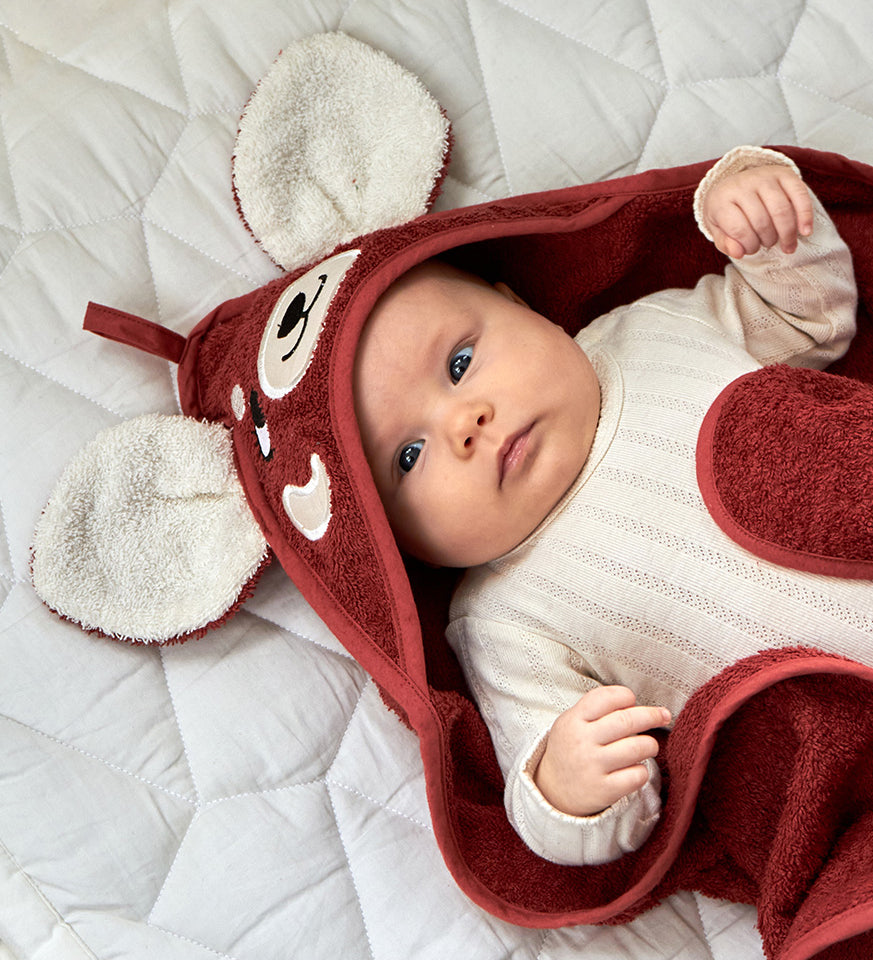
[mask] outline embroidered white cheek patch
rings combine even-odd
[[[281,399],[295,389],[305,375],[316,349],[325,318],[336,291],[360,251],[352,249],[319,264],[285,289],[274,306],[263,332],[258,357],[258,380],[263,395],[274,400]],[[320,457],[313,452],[310,459],[311,479],[302,486],[286,485],[283,491],[283,507],[292,524],[309,540],[319,540],[328,529],[331,517],[330,477]],[[252,391],[250,405],[262,453],[267,460],[271,455],[267,418],[258,405],[256,393]],[[246,406],[241,388],[235,386],[231,400],[234,413]]]
[[[321,538],[327,530],[331,516],[331,501],[329,476],[320,457],[313,452],[310,461],[312,476],[305,486],[286,485],[283,490],[283,505],[287,515],[295,526],[307,539],[315,541]]]

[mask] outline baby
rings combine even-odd
[[[572,337],[530,308],[503,283],[493,285],[438,262],[427,262],[407,272],[383,295],[366,323],[356,358],[355,397],[364,450],[400,548],[431,564],[469,568],[452,602],[448,633],[490,731],[505,778],[507,814],[524,840],[537,854],[560,863],[602,863],[641,846],[661,810],[655,739],[645,732],[668,724],[694,690],[729,664],[766,647],[809,644],[873,663],[873,589],[869,582],[837,580],[778,567],[750,555],[719,531],[702,502],[695,475],[695,445],[703,415],[726,384],[764,364],[782,362],[820,368],[844,354],[854,333],[856,294],[849,251],[789,159],[772,151],[746,147],[728,153],[705,177],[695,196],[695,214],[705,234],[734,261],[722,275],[706,275],[693,290],[666,290],[614,310]]]

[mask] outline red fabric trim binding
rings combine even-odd
[[[151,354],[178,364],[184,350],[186,338],[176,332],[146,319],[100,304],[89,302],[83,323],[83,329],[114,341],[131,346]]]

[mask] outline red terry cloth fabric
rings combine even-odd
[[[662,820],[643,849],[611,865],[586,869],[584,882],[603,914],[613,893],[611,922],[628,918],[669,892],[683,888],[758,905],[758,923],[767,956],[773,960],[802,960],[815,956],[832,960],[873,956],[873,726],[873,669],[812,650],[795,648],[765,652],[737,663],[704,686],[689,700],[664,748],[662,759],[669,774]],[[594,902],[588,916],[596,917]]]
[[[873,580],[873,511],[869,497],[873,486],[873,388],[870,384],[824,372],[776,365],[750,373],[728,385],[707,413],[700,432],[697,451],[698,481],[703,498],[714,520],[731,538],[756,555],[775,563],[814,573]]]

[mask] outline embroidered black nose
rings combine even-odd
[[[258,396],[257,391],[252,389],[249,400],[253,424],[261,453],[265,461],[271,461],[273,452],[265,415],[261,407]]]
[[[250,394],[249,402],[253,420],[255,427],[259,428],[265,426],[266,419],[259,402],[257,391],[253,389]]]

